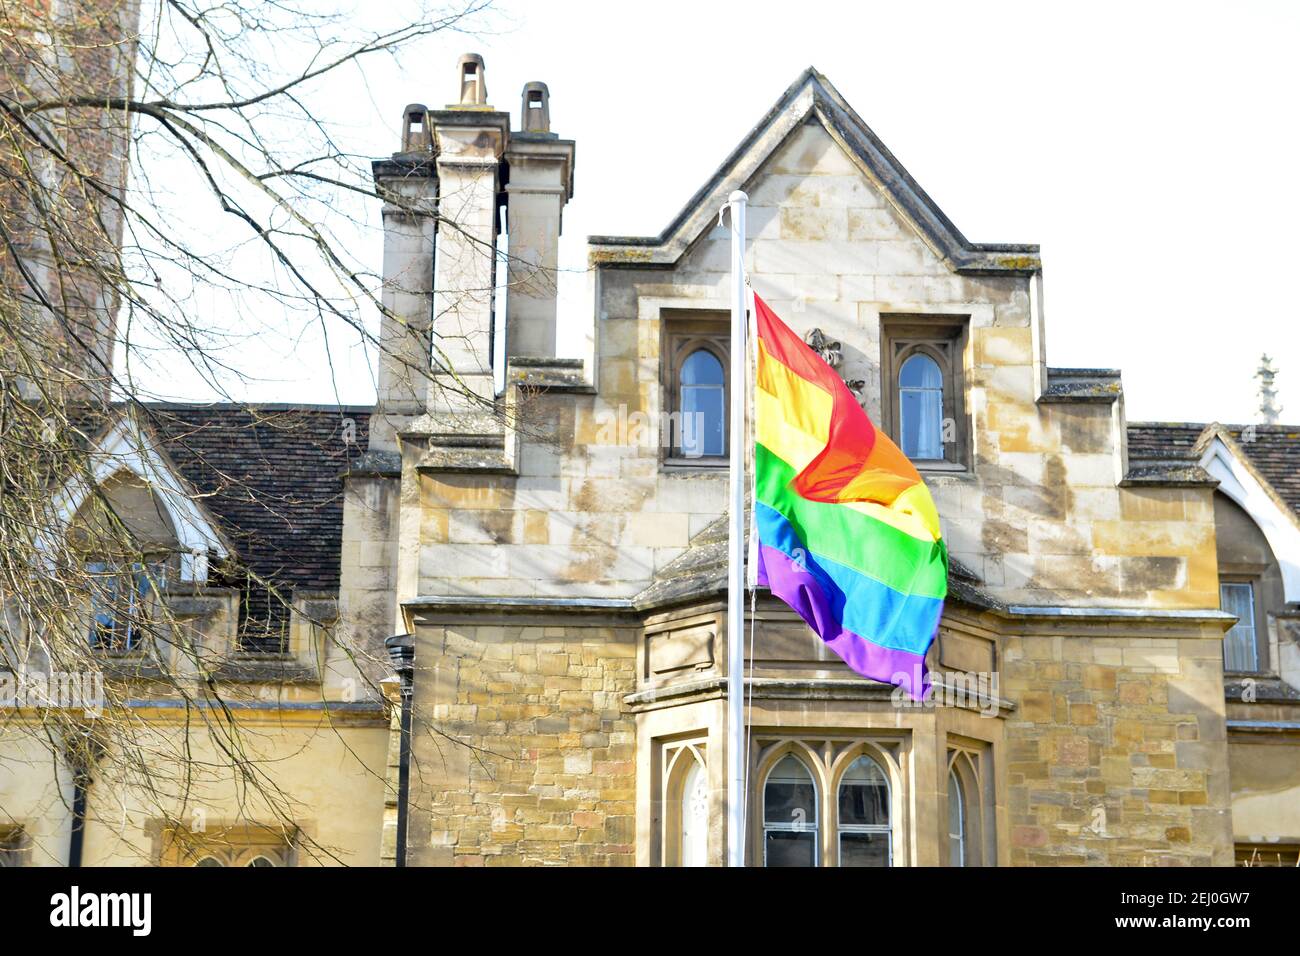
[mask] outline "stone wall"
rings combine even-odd
[[[388,658],[382,640],[403,630],[398,607],[396,526],[401,488],[398,480],[374,475],[349,476],[344,485],[344,514],[340,562],[339,619],[335,639],[328,644],[323,677],[326,696],[350,699],[375,696],[377,682],[390,673]]]
[[[563,394],[530,397],[520,413],[522,434],[517,476],[432,474],[420,478],[419,594],[557,595],[607,597],[629,597],[648,584],[654,572],[680,554],[692,536],[720,513],[726,473],[669,478],[659,475],[658,448],[622,445],[613,426],[607,435],[591,417],[592,396]]]
[[[420,623],[417,628],[409,861],[411,865],[631,865],[635,858],[635,721],[623,712],[622,697],[635,687],[636,628],[614,619],[577,624],[558,618],[502,619],[500,623]]]
[[[1011,865],[1231,865],[1232,843],[1222,673],[1221,626],[1215,622],[1178,628],[1117,623],[1087,627],[1030,625],[1026,633],[1005,638],[1001,690],[1018,704],[1007,724],[1005,758],[1009,793],[1010,859]]]

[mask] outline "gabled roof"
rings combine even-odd
[[[255,407],[236,404],[152,404],[146,407],[152,430],[184,479],[193,487],[202,506],[213,516],[239,565],[262,579],[291,590],[333,592],[339,588],[343,513],[343,471],[367,448],[370,408],[278,405]]]
[[[1300,519],[1300,425],[1260,425],[1248,426],[1174,422],[1129,423],[1127,433],[1130,462],[1196,463],[1211,429],[1220,429],[1234,441],[1251,465],[1272,490],[1281,504]]]
[[[1042,269],[1037,244],[981,244],[969,242],[823,75],[809,66],[657,237],[590,236],[591,260],[596,266],[610,268],[671,268],[703,233],[714,225],[720,208],[733,190],[742,189],[800,125],[809,120],[819,121],[837,142],[953,271],[966,274],[1030,274]]]
[[[107,417],[87,413],[80,425],[85,434],[97,434],[89,449],[94,479],[103,482],[124,471],[137,475],[159,496],[187,554],[182,554],[182,580],[202,583],[209,580],[208,557],[231,560],[230,572],[248,572],[287,591],[336,592],[339,586],[343,512],[343,472],[363,457],[368,441],[369,407],[329,406],[149,403],[127,412],[116,408]],[[60,492],[59,507],[69,519],[84,500],[85,489],[71,483]]]
[[[1218,489],[1244,509],[1266,537],[1282,572],[1284,594],[1288,602],[1300,602],[1300,427],[1277,425],[1227,426],[1216,423],[1205,425],[1182,423],[1136,423],[1129,426],[1128,435],[1130,462],[1136,453],[1156,466],[1165,461],[1175,468],[1193,465],[1218,485]]]

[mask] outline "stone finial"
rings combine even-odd
[[[467,106],[486,107],[488,103],[485,78],[485,68],[483,57],[478,54],[463,54],[458,61],[459,105],[463,107]]]
[[[1259,383],[1259,410],[1265,424],[1276,424],[1280,419],[1281,409],[1277,403],[1277,393],[1274,384],[1277,372],[1272,359],[1269,355],[1265,354],[1261,357],[1260,366],[1254,374]]]
[[[425,104],[409,104],[403,112],[401,153],[409,153],[432,152],[432,127],[428,120],[428,111]]]
[[[521,116],[521,130],[526,133],[550,133],[549,100],[549,91],[545,83],[538,81],[525,83],[522,93]]]

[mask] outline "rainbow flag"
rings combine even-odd
[[[914,466],[888,437],[876,429],[839,376],[755,295],[757,346],[754,419],[755,524],[758,536],[757,581],[790,606],[857,674],[899,685],[919,700],[929,686],[923,661],[936,633],[947,588],[948,557],[932,497]]]

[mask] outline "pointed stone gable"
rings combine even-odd
[[[823,75],[811,68],[804,72],[664,230],[656,237],[590,236],[592,264],[612,268],[664,268],[678,266],[686,250],[712,230],[718,210],[732,190],[758,188],[762,174],[852,176],[856,171],[875,187],[878,197],[926,243],[949,271],[970,275],[1032,274],[1041,268],[1036,244],[972,244],[954,225]],[[874,234],[882,223],[866,216],[858,225],[862,235]]]
[[[767,276],[802,277],[768,289],[768,295],[830,300],[840,296],[839,276],[852,276],[857,291],[872,291],[871,298],[881,297],[871,284],[871,276],[913,278],[885,287],[885,299],[926,300],[925,277],[949,277],[950,269],[910,221],[894,207],[885,191],[869,178],[815,117],[798,127],[746,185],[750,197],[746,237],[752,244],[750,268]],[[717,226],[689,250],[679,268],[682,273],[725,271],[729,268],[729,232]]]

